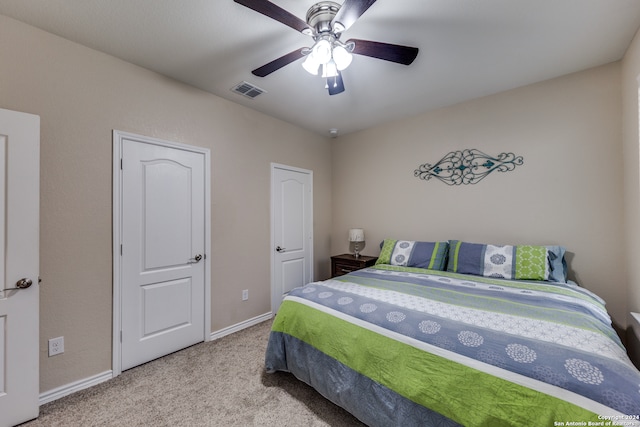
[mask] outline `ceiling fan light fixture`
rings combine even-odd
[[[312,54],[308,54],[305,60],[303,61],[302,65],[304,69],[308,72],[313,75],[317,75],[318,73],[319,66],[321,65],[320,63],[316,61]]]
[[[351,53],[344,47],[340,45],[335,45],[333,49],[332,56],[334,60],[338,70],[342,71],[348,67],[351,63],[353,58]]]
[[[329,40],[323,38],[317,41],[312,48],[311,54],[314,58],[319,64],[323,64],[327,63],[331,59],[332,53],[332,45]]]
[[[338,74],[338,69],[336,63],[332,58],[330,61],[323,65],[323,72],[322,77],[325,78],[336,77]]]
[[[335,22],[333,25],[333,31],[336,33],[342,33],[346,29],[344,25],[343,24],[339,22]]]

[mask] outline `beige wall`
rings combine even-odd
[[[626,250],[628,270],[628,311],[640,312],[640,261],[640,209],[640,194],[639,113],[639,101],[640,55],[640,33],[637,33],[624,58],[622,64],[623,106],[623,138],[625,198],[625,220]],[[640,325],[630,319],[630,324],[634,330],[637,337],[635,341],[636,345],[640,338]],[[640,361],[640,348],[634,350]]]
[[[117,129],[193,145],[210,148],[212,161],[212,330],[216,331],[270,311],[270,163],[275,162],[314,170],[315,272],[321,278],[329,274],[331,195],[331,148],[328,139],[92,50],[51,35],[0,15],[0,107],[37,114],[41,116],[41,338],[41,392],[111,370],[112,288],[112,130]],[[47,338],[65,336],[65,354],[50,358],[46,356]],[[241,302],[241,289],[250,289],[250,301]]]
[[[364,254],[378,255],[378,243],[385,238],[436,240],[458,239],[476,242],[503,244],[562,244],[573,254],[570,264],[578,282],[605,298],[615,321],[624,326],[627,320],[623,211],[622,128],[620,62],[475,100],[338,138],[333,142],[333,233],[332,254],[347,251],[347,229],[355,226],[365,228],[367,243]],[[478,149],[490,155],[511,152],[524,157],[524,164],[507,173],[494,172],[476,185],[448,186],[436,180],[422,182],[412,173],[421,163],[435,163],[451,150]]]

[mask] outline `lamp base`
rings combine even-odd
[[[358,259],[360,256],[360,242],[355,242],[354,245],[354,258]]]

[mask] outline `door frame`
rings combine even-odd
[[[276,269],[275,260],[275,202],[274,198],[275,190],[275,169],[282,169],[309,175],[311,188],[310,187],[311,206],[311,210],[309,214],[310,233],[309,264],[309,276],[312,281],[314,277],[314,253],[313,249],[314,245],[313,208],[313,171],[296,167],[275,163],[271,163],[270,170],[271,174],[270,213],[270,263],[271,269],[270,273],[271,289],[271,305],[272,315],[276,314],[277,308],[280,304],[276,302],[278,298],[282,298],[282,294],[278,292],[276,285],[275,274]]]
[[[122,347],[120,334],[121,328],[121,298],[122,290],[121,273],[122,191],[122,175],[121,166],[122,144],[123,140],[129,140],[203,154],[205,159],[204,178],[204,205],[205,209],[204,240],[204,253],[211,255],[211,200],[210,193],[211,171],[210,151],[209,149],[116,130],[114,128],[113,133],[113,249],[113,299],[112,376],[116,377],[122,373],[121,356]],[[205,305],[204,316],[204,341],[211,341],[211,275],[210,262],[205,262],[204,270],[204,301]]]

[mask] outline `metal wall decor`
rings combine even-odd
[[[492,172],[496,171],[503,172],[513,171],[515,167],[523,164],[523,157],[510,153],[502,153],[495,157],[490,156],[476,149],[467,149],[459,151],[453,151],[444,156],[443,158],[433,165],[428,163],[422,164],[414,172],[414,176],[424,180],[429,180],[432,178],[436,178],[448,185],[472,184],[476,184]]]

